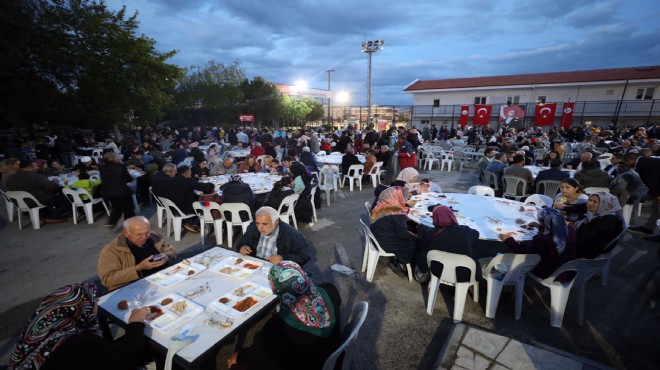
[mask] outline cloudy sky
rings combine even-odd
[[[421,80],[637,66],[660,65],[660,2],[656,0],[559,0],[549,1],[439,0],[394,1],[388,0],[282,0],[276,1],[250,0],[105,0],[111,11],[126,5],[128,12],[139,11],[140,32],[156,40],[160,51],[179,50],[171,62],[183,66],[200,66],[211,60],[227,64],[239,59],[247,77],[262,76],[270,82],[290,84],[304,78],[312,88],[327,89],[327,70],[332,69],[332,89],[349,91],[351,104],[365,106],[367,91],[367,55],[360,52],[362,40],[385,39],[384,49],[373,55],[373,104],[412,104],[411,96],[401,90],[416,78]]]

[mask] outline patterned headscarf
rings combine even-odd
[[[561,212],[553,208],[544,208],[538,211],[537,216],[538,221],[544,224],[543,236],[544,235],[552,234],[552,239],[558,254],[563,254],[566,246],[566,242],[568,234],[568,226]]]
[[[298,264],[292,261],[283,261],[272,267],[269,276],[269,280],[272,290],[281,298],[281,304],[279,314],[286,323],[296,329],[307,332],[328,339],[336,322],[333,305],[324,289],[316,287]]]
[[[622,208],[617,197],[609,193],[603,192],[597,192],[590,195],[590,197],[594,196],[599,198],[599,204],[596,212],[587,211],[585,219],[581,220],[576,223],[576,227],[579,227],[590,222],[594,219],[608,215],[615,215],[620,219],[622,223],[625,222],[623,216]]]
[[[393,210],[397,213],[406,214],[408,210],[406,206],[404,191],[403,187],[393,186],[381,192],[379,196],[378,201],[371,213],[371,221],[372,223],[384,216],[393,213],[389,210]],[[381,212],[384,208],[388,208],[388,212]]]
[[[37,369],[42,366],[50,354],[69,338],[75,335],[83,333],[90,333],[100,335],[99,326],[93,311],[97,287],[91,283],[83,283],[64,286],[54,291],[45,297],[21,333],[17,343],[11,355],[8,366],[8,370],[18,370]]]

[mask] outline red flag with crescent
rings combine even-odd
[[[567,102],[563,104],[563,106],[561,123],[561,127],[568,129],[571,126],[574,107],[574,102]]]
[[[463,105],[462,107],[461,105],[460,118],[460,125],[461,127],[465,127],[468,123],[469,111],[469,106],[467,105]]]
[[[549,126],[554,124],[555,115],[556,109],[556,103],[549,103],[547,104],[540,104],[536,105],[535,110],[534,124],[538,126]]]
[[[492,107],[491,105],[479,105],[479,104],[474,106],[474,110],[473,123],[476,125],[487,125],[490,119]]]

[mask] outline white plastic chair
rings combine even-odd
[[[585,188],[584,191],[587,194],[593,194],[597,192],[601,192],[610,193],[610,189],[606,187],[587,187],[589,188]]]
[[[330,204],[330,193],[334,190],[334,198],[336,202],[337,190],[337,177],[338,171],[336,168],[328,167],[324,167],[321,171],[321,177],[320,181],[319,190],[323,191],[326,195],[326,199],[328,207]]]
[[[256,158],[256,163],[257,163],[263,166],[264,164],[264,158],[268,155],[261,155]]]
[[[7,196],[5,192],[1,189],[0,188],[0,193],[4,199],[5,201],[8,219],[9,222],[13,222],[14,214],[17,210],[17,209],[14,205],[14,204]]]
[[[623,228],[625,229],[618,235],[605,245],[603,249],[603,253],[596,257],[596,259],[603,259],[607,261],[605,263],[599,271],[601,275],[601,286],[607,286],[611,264],[612,257],[619,253],[622,248],[616,244],[623,235],[627,230],[627,228]],[[594,274],[598,271],[592,271],[592,274]]]
[[[351,193],[353,190],[354,182],[358,184],[361,192],[362,190],[362,177],[364,170],[364,165],[360,164],[356,164],[350,166],[347,174],[344,175],[341,181],[341,187],[344,187],[344,183],[346,179],[349,179],[349,186]]]
[[[544,207],[548,205],[546,204],[553,204],[553,198],[544,195],[538,194],[532,194],[532,195],[528,197],[524,203],[526,205],[533,205],[539,208],[543,208]]]
[[[525,279],[528,273],[540,262],[541,258],[539,254],[502,254],[494,257],[482,272],[483,277],[487,282],[486,317],[493,319],[496,315],[497,308],[503,285],[515,285],[515,319],[519,320],[521,316],[523,294]],[[501,269],[497,269],[498,265],[505,265],[509,270],[505,272]],[[492,276],[492,271],[499,275]]]
[[[317,154],[316,152],[316,156],[323,156],[327,155],[326,151],[321,150],[321,152],[320,150]]]
[[[536,193],[545,195],[554,198],[558,192],[562,181],[556,180],[542,180],[537,182],[536,187]],[[543,187],[543,192],[540,191],[541,187]]]
[[[430,250],[427,255],[427,262],[431,271],[431,279],[429,286],[429,294],[427,308],[427,314],[432,315],[435,304],[440,283],[454,286],[455,288],[453,319],[455,323],[462,320],[465,303],[469,288],[473,286],[473,298],[474,302],[478,302],[479,290],[479,285],[476,279],[476,264],[473,259],[465,255],[457,254],[435,250]],[[456,267],[464,267],[470,269],[470,280],[467,282],[457,282],[456,271]],[[435,260],[443,265],[442,274],[439,278],[432,273],[431,265]]]
[[[369,228],[361,219],[359,220],[363,227],[363,231],[365,235],[365,245],[363,253],[362,270],[360,270],[364,273],[367,271],[370,247],[371,242],[369,237],[370,229],[368,233],[367,231]],[[369,211],[370,207],[370,206],[369,202],[365,202],[365,206]],[[368,214],[370,220],[370,210]]]
[[[74,225],[77,225],[78,211],[77,211],[79,207],[83,208],[88,224],[93,224],[94,222],[93,205],[101,203],[104,207],[108,216],[110,216],[109,210],[106,204],[102,198],[93,198],[91,194],[86,190],[81,188],[63,188],[62,192],[72,204],[72,210]],[[87,199],[83,200],[81,195],[85,195]]]
[[[541,279],[530,273],[529,276],[538,283],[549,288],[551,293],[550,322],[552,327],[561,327],[567,302],[573,285],[578,287],[578,323],[582,325],[584,313],[584,306],[586,283],[592,275],[592,271],[601,269],[606,262],[606,259],[577,259],[568,262],[561,266],[547,278]],[[558,282],[554,279],[562,273],[569,271],[576,271],[575,276],[569,281]]]
[[[605,153],[597,157],[600,165],[600,167],[603,171],[607,166],[611,164],[611,159],[613,156],[613,154],[611,153]]]
[[[485,185],[491,187],[496,193],[500,190],[499,187],[498,175],[497,174],[493,172],[488,170],[484,170],[483,172],[484,182]]]
[[[104,153],[103,149],[94,149],[91,156],[95,161],[97,165],[100,165],[102,162],[103,157]]]
[[[314,203],[314,199],[316,191],[317,191],[318,185],[316,185],[312,187],[310,194],[312,206],[313,216],[313,221],[311,224],[310,222],[310,226],[313,226],[313,223],[314,222],[318,222],[316,210],[316,207]]]
[[[206,202],[201,201],[197,202],[194,202],[192,206],[200,220],[200,224],[201,244],[204,245],[206,236],[206,229],[207,225],[212,226],[215,233],[216,245],[222,245],[223,237],[223,222],[225,221],[222,216],[222,210],[220,204],[213,202]],[[212,211],[215,210],[220,213],[221,217],[217,219],[213,218]]]
[[[233,243],[233,227],[240,226],[244,234],[248,227],[253,221],[253,219],[250,207],[246,204],[242,203],[224,203],[220,205],[223,217],[225,220],[227,231],[228,245],[231,250]],[[248,220],[242,222],[241,214],[247,214]],[[231,217],[226,217],[228,212]]]
[[[157,208],[156,215],[157,213],[157,224],[159,228],[163,228],[164,224],[164,219],[167,220],[167,213],[166,208],[157,196],[153,193],[152,188],[153,187],[149,187],[149,192],[151,197],[155,200]]]
[[[22,230],[22,213],[27,212],[29,215],[32,223],[33,229],[40,229],[40,220],[39,213],[41,208],[46,208],[46,206],[42,204],[31,194],[25,191],[7,191],[5,194],[17,209],[18,213],[19,230]],[[30,200],[30,205],[25,201]]]
[[[181,241],[182,226],[183,220],[195,217],[197,217],[197,214],[185,214],[177,207],[175,203],[168,199],[163,197],[158,197],[165,208],[167,213],[167,234],[168,238],[173,229],[175,241]],[[174,211],[177,211],[175,216]]]
[[[443,151],[440,155],[441,164],[440,167],[440,171],[444,171],[443,170],[446,164],[447,166],[447,171],[451,171],[454,158],[453,153],[451,154]]]
[[[371,178],[373,187],[376,188],[377,184],[380,184],[380,177],[382,170],[383,163],[384,162],[380,161],[375,163],[368,174]]]
[[[476,195],[487,196],[495,197],[495,193],[493,189],[487,186],[484,186],[477,185],[470,187],[468,190],[468,194],[472,194]]]
[[[368,226],[367,227],[361,219],[360,222],[363,226],[366,241],[365,248],[369,248],[365,253],[367,260],[367,275],[366,277],[367,281],[372,282],[377,264],[380,257],[395,257],[395,254],[384,251],[373,234]],[[413,276],[411,264],[406,264],[408,274],[409,282],[413,282]],[[363,265],[364,267],[364,260]]]
[[[296,229],[298,229],[296,216],[295,215],[295,206],[299,198],[299,194],[291,194],[283,199],[278,209],[278,212],[280,216],[280,220],[285,223],[289,224],[290,217],[293,221],[293,224]]]
[[[355,305],[347,326],[344,330],[344,332],[351,332],[340,346],[340,347],[327,358],[322,369],[323,370],[334,370],[336,366],[336,362],[344,351],[345,353],[342,362],[341,370],[349,370],[351,366],[350,367],[352,356],[352,350],[351,352],[353,342],[357,339],[360,330],[368,314],[368,304],[365,300]]]
[[[427,167],[427,170],[431,170],[434,163],[437,163],[440,168],[441,164],[440,159],[435,157],[435,156],[432,152],[428,151],[426,156],[424,160],[425,160],[425,167]]]
[[[424,167],[424,163],[428,155],[431,154],[430,151],[426,151],[424,148],[420,147],[419,146],[417,152],[418,160],[418,168],[422,169]]]
[[[503,177],[503,185],[504,187],[503,198],[513,198],[518,201],[530,195],[528,191],[527,184],[527,180],[523,178],[515,176],[505,175]],[[522,194],[517,190],[521,187]]]

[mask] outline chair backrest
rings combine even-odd
[[[436,261],[443,265],[442,274],[439,278],[442,283],[451,284],[457,283],[456,270],[457,267],[463,267],[470,270],[470,283],[476,282],[476,262],[471,258],[465,255],[436,250],[430,250],[427,255],[427,262],[432,273],[431,264]]]
[[[283,199],[278,209],[278,213],[281,215],[289,215],[293,213],[294,213],[294,209],[297,202],[299,198],[300,194],[291,194]]]
[[[195,212],[204,223],[214,223],[215,219],[212,213],[213,210],[219,211],[220,215],[222,215],[222,210],[220,205],[215,202],[210,202],[201,201],[197,202],[193,202],[192,206]]]
[[[379,244],[376,238],[373,234],[368,226],[360,219],[359,218],[359,222],[362,224],[365,234],[366,248],[370,247],[370,246],[377,250],[381,255],[388,256],[393,256],[394,254],[386,252],[382,248]]]
[[[514,197],[526,194],[527,180],[523,178],[515,176],[508,175],[504,175],[503,178],[504,192],[503,196],[509,196]],[[520,189],[520,191],[517,190]]]
[[[371,210],[372,208],[370,202],[368,202],[368,201],[364,203],[365,207],[367,210],[367,211],[369,218],[371,214]]]
[[[503,264],[507,265],[508,269],[503,279],[502,278],[503,283],[514,283],[525,276],[529,272],[540,262],[541,256],[537,254],[512,254],[508,253],[495,256],[489,263],[483,273],[488,275],[493,267],[498,271],[502,271],[497,269],[497,265]]]
[[[162,202],[159,197],[154,194],[152,188],[153,187],[149,187],[149,191],[151,195],[156,202],[159,207],[165,208],[164,204]]]
[[[315,154],[318,156],[325,156],[327,154],[326,151],[320,150],[322,151],[320,151],[317,153]]]
[[[232,225],[240,225],[245,222],[252,222],[253,219],[250,207],[244,203],[224,203],[220,205],[223,218],[227,221],[232,223]],[[241,214],[247,214],[248,220],[242,222]]]
[[[355,177],[362,176],[364,169],[364,165],[360,164],[354,164],[356,165],[351,165],[349,168],[347,176],[351,177]]]
[[[558,192],[562,181],[556,180],[542,180],[537,182],[536,188],[536,192],[550,197],[554,197]],[[540,190],[543,189],[543,191]]]
[[[578,153],[568,152],[564,153],[564,154],[562,159],[564,163],[567,163],[579,157],[581,155]]]
[[[469,194],[470,194],[495,197],[495,193],[493,189],[488,186],[484,186],[476,185],[469,188],[468,193]]]
[[[542,280],[545,285],[563,285],[569,289],[575,284],[579,286],[586,282],[586,280],[592,276],[591,272],[599,269],[608,261],[605,259],[577,259],[568,262],[561,266],[547,278]],[[576,273],[572,280],[559,282],[554,280],[557,276],[566,271],[575,271]]]
[[[600,167],[603,171],[605,168],[606,167],[611,164],[611,159],[613,156],[613,154],[611,153],[605,153],[597,157],[600,165]]]
[[[11,201],[7,196],[5,191],[1,189],[0,188],[0,193],[4,199],[7,204],[11,203]]]
[[[25,191],[7,191],[6,194],[7,197],[18,209],[23,210],[40,207],[46,207],[38,201],[33,195]]]
[[[170,217],[174,217],[187,215],[185,213],[181,211],[175,203],[168,199],[163,197],[159,197],[160,200],[167,212]]]
[[[325,370],[334,370],[336,366],[336,362],[342,353],[346,352],[342,362],[341,370],[346,370],[350,369],[350,364],[352,357],[351,348],[353,342],[357,339],[360,330],[368,314],[368,302],[362,301],[355,305],[347,326],[344,330],[344,332],[349,332],[347,337],[337,350],[330,355],[326,360],[322,369]]]
[[[618,235],[610,241],[604,246],[602,250],[601,255],[605,255],[612,251],[616,246],[619,240],[627,230],[628,228],[629,227],[625,226],[620,234]],[[657,221],[660,222],[660,220]]]
[[[375,175],[380,174],[381,170],[382,165],[383,167],[383,162],[382,161],[376,162],[369,172],[370,176],[371,174]]]
[[[498,178],[497,174],[493,172],[488,170],[484,170],[483,172],[484,178],[484,182],[486,186],[489,186],[495,189],[495,190],[499,190],[499,185]]]
[[[584,189],[584,192],[589,195],[597,192],[601,192],[610,193],[610,189],[606,187],[589,187]]]
[[[264,158],[268,155],[261,155],[257,157],[256,162],[261,165],[263,166],[264,162]]]
[[[547,204],[553,204],[553,198],[550,197],[545,195],[539,194],[533,194],[527,198],[525,202],[525,205],[532,205],[536,206],[540,208],[547,206]]]
[[[94,199],[89,192],[82,188],[62,188],[62,192],[67,198],[70,202],[76,205],[82,205],[86,203],[81,196],[85,195],[88,202]]]

